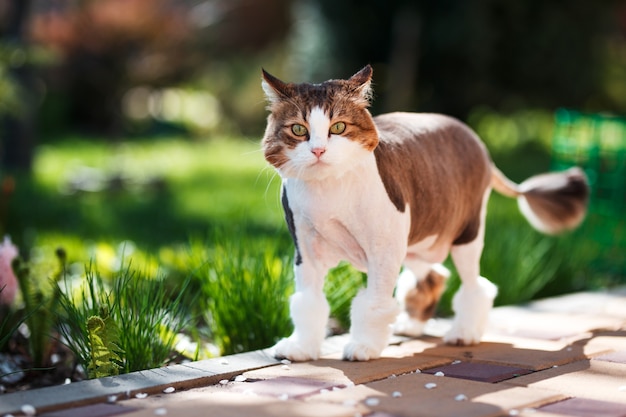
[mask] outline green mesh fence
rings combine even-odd
[[[552,148],[552,170],[559,170],[579,165],[587,173],[592,191],[589,212],[584,226],[580,230],[587,238],[584,250],[593,260],[589,266],[596,271],[601,271],[616,277],[626,277],[626,118],[597,114],[588,114],[562,109],[556,112]]]
[[[552,168],[556,170],[565,169],[575,165],[583,168],[589,177],[592,190],[591,210],[606,215],[624,218],[626,210],[626,118],[617,117],[599,114],[586,114],[574,111],[561,109],[557,111],[552,146]]]

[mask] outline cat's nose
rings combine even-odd
[[[315,147],[317,148],[312,148],[311,151],[318,159],[325,153],[325,148],[321,147]]]

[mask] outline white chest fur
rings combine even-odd
[[[404,256],[406,239],[408,233],[410,218],[408,210],[401,214],[391,202],[378,173],[374,156],[370,154],[364,160],[362,164],[338,177],[331,176],[319,181],[309,181],[292,178],[284,180],[285,191],[294,217],[296,233],[302,252],[329,267],[341,260],[347,260],[357,268],[365,271],[374,254],[381,255],[381,251],[396,251],[394,258]]]

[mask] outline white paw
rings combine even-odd
[[[460,346],[466,346],[479,344],[481,340],[483,332],[483,328],[477,328],[475,325],[473,329],[472,326],[460,326],[455,323],[451,329],[444,335],[443,339],[446,344]]]
[[[417,337],[422,335],[424,327],[426,323],[415,319],[409,316],[408,312],[403,312],[398,315],[395,322],[392,327],[394,334],[407,336],[412,337]]]
[[[354,341],[350,341],[344,348],[343,356],[344,360],[353,361],[366,361],[379,358],[381,353],[381,350],[374,346],[368,345],[367,344]]]
[[[453,322],[452,327],[444,337],[444,341],[448,344],[462,346],[479,344],[487,324],[489,313],[493,305],[493,301],[497,294],[497,287],[482,276],[477,279],[477,285],[468,286],[463,284],[453,299],[453,306],[456,315]]]
[[[281,359],[289,359],[290,361],[299,362],[318,359],[319,355],[319,348],[311,344],[305,344],[298,342],[293,336],[288,338],[284,338],[271,348],[271,351],[274,357]]]

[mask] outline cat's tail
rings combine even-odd
[[[518,185],[511,181],[497,168],[493,165],[492,172],[492,185],[495,190],[506,196],[516,198],[521,211],[532,226],[539,231],[548,234],[554,234],[577,227],[583,220],[586,214],[590,191],[587,178],[583,171],[576,167],[561,172],[541,174],[530,178]]]

